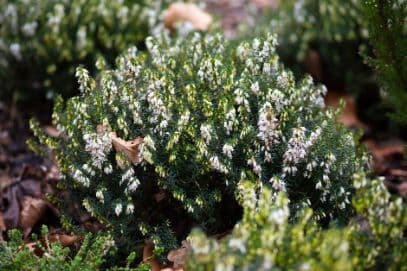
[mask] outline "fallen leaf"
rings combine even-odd
[[[378,144],[374,141],[370,139],[371,140],[365,140],[363,143],[366,145],[373,156],[374,159],[379,160],[389,160],[396,156],[401,156],[401,158],[404,154],[404,149],[405,143],[400,140],[396,139],[392,139],[388,140],[387,141],[380,144]]]
[[[399,169],[391,169],[390,168],[389,173],[394,176],[403,178],[407,177],[407,170]]]
[[[132,141],[126,141],[118,137],[117,137],[115,133],[111,133],[112,138],[112,142],[113,146],[117,152],[121,152],[122,153],[134,163],[132,164],[137,164],[141,162],[140,155],[139,156],[141,145],[142,141],[143,143],[143,139],[142,137],[138,137],[136,138]]]
[[[0,210],[2,214],[6,228],[7,229],[15,228],[19,225],[20,206],[19,201],[23,198],[23,194],[19,186],[15,185],[9,185],[2,189],[0,193]]]
[[[34,198],[29,196],[25,196],[22,202],[22,208],[20,216],[20,227],[23,231],[24,238],[27,238],[31,232],[32,229],[38,222],[43,216],[48,206],[46,201],[42,199],[38,198]]]
[[[168,254],[167,259],[172,262],[173,262],[173,266],[175,269],[182,268],[184,265],[188,256],[191,252],[191,247],[190,243],[184,240],[183,242],[182,240],[182,244],[181,248],[173,250],[171,250]]]
[[[2,212],[4,221],[7,229],[15,228],[20,225],[20,214],[21,210],[22,202],[25,196],[36,198],[42,198],[41,187],[41,183],[33,179],[26,179],[26,180],[11,182],[6,185],[2,186],[0,193],[0,211]]]
[[[3,241],[3,232],[5,232],[7,230],[3,217],[2,213],[0,211],[0,241]]]
[[[6,230],[6,228],[3,217],[2,213],[0,213],[0,233]]]
[[[188,3],[176,2],[178,3],[172,3],[167,10],[164,20],[164,24],[167,29],[173,31],[175,23],[180,22],[189,22],[195,30],[207,31],[213,20],[211,15],[201,9],[194,4]]]
[[[82,238],[76,236],[72,236],[63,234],[48,234],[46,238],[47,238],[50,243],[60,243],[62,247],[71,247],[76,244],[76,242],[81,240]],[[47,247],[46,242],[44,238],[40,238],[39,242],[31,242],[24,244],[23,248],[24,247],[28,248],[30,252],[34,253],[36,256],[41,257],[44,255],[44,250]]]
[[[133,140],[129,141],[124,140],[116,135],[116,133],[111,131],[111,128],[107,126],[103,125],[97,125],[96,129],[98,134],[109,133],[111,137],[113,146],[117,153],[118,152],[124,154],[133,164],[137,165],[140,161],[141,160],[139,155],[140,153],[141,148],[141,144],[143,141],[143,137],[138,137]]]
[[[153,250],[154,246],[152,242],[148,241],[147,241],[143,249],[143,262],[145,263],[149,263],[151,267],[151,271],[160,271],[161,269],[161,268],[158,262],[155,258],[153,254]]]
[[[62,247],[70,247],[74,245],[77,241],[81,240],[81,238],[77,236],[73,236],[64,234],[49,234],[47,238],[48,238],[49,242],[56,243],[54,242],[58,242],[60,243]]]
[[[59,130],[57,130],[54,126],[48,125],[47,125],[43,127],[43,129],[47,135],[52,136],[50,137],[58,138],[60,135],[61,134]]]
[[[385,180],[384,182],[385,186],[389,189],[389,191],[396,193],[402,197],[406,198],[407,196],[407,182],[397,183],[396,183],[389,181]]]

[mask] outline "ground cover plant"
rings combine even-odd
[[[105,256],[112,250],[113,246],[111,239],[107,236],[101,236],[96,238],[89,235],[84,240],[82,247],[72,259],[68,248],[62,248],[59,243],[50,243],[47,238],[43,243],[39,242],[34,250],[25,245],[22,239],[22,234],[16,230],[9,231],[9,242],[0,241],[0,266],[1,270],[13,271],[16,270],[98,270],[106,260]],[[43,228],[44,236],[47,232],[47,228]],[[36,255],[33,251],[37,251]]]
[[[110,231],[118,245],[131,250],[143,245],[145,240],[153,240],[157,256],[176,246],[179,241],[188,234],[190,227],[179,229],[174,218],[187,217],[191,225],[200,225],[209,233],[215,233],[233,225],[239,217],[238,204],[233,204],[238,184],[246,180],[273,187],[277,190],[286,191],[291,201],[290,208],[294,218],[305,203],[313,207],[314,217],[321,225],[346,223],[353,210],[350,203],[352,192],[352,174],[365,165],[365,160],[358,152],[353,134],[335,122],[336,112],[325,110],[323,96],[326,91],[324,86],[314,84],[309,76],[297,83],[290,71],[283,68],[275,52],[276,39],[273,35],[234,46],[223,39],[221,35],[203,35],[196,33],[185,39],[170,40],[165,36],[147,39],[148,54],[140,53],[134,47],[117,60],[118,66],[116,70],[102,70],[99,78],[95,81],[84,68],[78,68],[77,74],[82,94],[69,100],[65,103],[58,99],[53,116],[54,125],[62,132],[58,138],[45,137],[34,121],[32,127],[40,142],[51,148],[63,175],[60,184],[63,189],[71,192],[72,201],[78,202]],[[75,213],[71,211],[66,222],[75,225]],[[32,147],[40,152],[42,147],[31,141]]]
[[[276,195],[267,187],[259,190],[249,183],[242,185],[241,190],[242,205],[245,206],[243,220],[236,225],[231,235],[220,242],[208,239],[202,232],[196,231],[189,237],[192,247],[192,253],[187,266],[187,270],[339,270],[406,270],[407,254],[407,245],[404,232],[407,221],[407,206],[401,197],[390,194],[384,186],[382,180],[372,180],[366,177],[362,172],[355,176],[354,186],[357,192],[352,202],[356,210],[356,215],[349,225],[343,228],[333,227],[326,229],[319,228],[312,216],[312,209],[304,208],[301,215],[294,222],[290,220],[289,201],[285,193]]]
[[[103,58],[107,65],[114,64],[114,60],[120,53],[131,45],[136,44],[141,45],[152,29],[154,24],[159,18],[161,0],[153,5],[150,1],[139,0],[133,1],[113,1],[75,0],[71,1],[53,0],[20,0],[16,1],[0,0],[0,79],[1,83],[0,98],[4,101],[19,101],[58,94],[62,94],[67,97],[76,93],[77,87],[74,75],[76,67],[82,65],[91,71],[95,70],[94,65],[97,58]]]
[[[41,231],[44,238],[39,241],[34,235],[34,242],[27,244],[22,240],[22,235],[19,231],[15,230],[10,231],[8,235],[9,239],[8,242],[0,241],[0,270],[9,271],[21,270],[40,271],[56,270],[67,271],[85,270],[92,271],[96,270],[127,271],[145,271],[150,270],[149,264],[141,264],[136,268],[130,267],[135,258],[135,254],[130,254],[127,259],[127,264],[120,267],[116,267],[109,263],[109,258],[115,254],[115,244],[111,237],[107,235],[100,235],[98,236],[87,234],[83,239],[78,250],[71,250],[67,247],[63,247],[59,242],[51,242],[48,237],[48,229],[44,226]]]

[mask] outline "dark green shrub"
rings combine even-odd
[[[77,70],[82,95],[69,99],[65,106],[60,98],[56,104],[52,122],[62,133],[57,139],[44,136],[34,121],[32,127],[41,143],[51,148],[63,174],[60,186],[71,193],[73,202],[81,203],[85,209],[110,230],[117,244],[132,250],[143,245],[146,238],[154,241],[156,255],[177,245],[177,241],[188,233],[189,227],[181,229],[177,223],[199,225],[209,233],[233,226],[239,214],[231,210],[236,189],[240,182],[247,180],[260,183],[287,192],[293,217],[305,202],[313,207],[315,220],[325,224],[331,221],[345,224],[351,211],[352,174],[365,163],[356,152],[353,134],[335,123],[336,112],[324,109],[325,86],[315,86],[310,76],[299,82],[295,81],[293,74],[281,66],[275,52],[276,38],[271,34],[266,40],[254,39],[250,44],[245,42],[236,47],[228,43],[219,35],[202,36],[197,33],[186,39],[169,40],[165,37],[147,40],[148,55],[132,49],[117,60],[118,68],[114,70],[102,70],[97,81],[92,79],[83,67]],[[34,149],[42,149],[31,142]],[[75,221],[75,215],[71,212],[70,217]]]
[[[388,102],[395,110],[393,116],[397,121],[403,124],[407,124],[407,110],[406,106],[407,102],[407,28],[406,24],[407,12],[407,2],[393,0],[389,1],[375,0],[368,0],[363,2],[364,19],[368,22],[369,36],[370,43],[374,50],[375,58],[370,58],[366,57],[366,61],[374,70],[383,89],[384,100]]]

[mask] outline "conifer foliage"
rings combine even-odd
[[[367,63],[375,70],[378,80],[383,88],[385,100],[391,104],[395,110],[393,117],[398,121],[407,125],[407,111],[406,107],[407,101],[407,29],[406,25],[407,11],[407,1],[400,1],[368,0],[363,2],[363,8],[365,19],[369,27],[370,38],[369,41],[374,50],[375,58],[366,58]]]
[[[196,33],[184,39],[148,38],[146,42],[148,53],[139,53],[135,47],[117,59],[117,68],[113,70],[103,69],[95,81],[84,68],[78,68],[77,73],[81,94],[64,103],[61,99],[57,101],[53,115],[53,123],[62,133],[57,139],[44,136],[36,123],[32,121],[32,127],[40,142],[52,149],[63,175],[60,183],[64,189],[71,192],[73,202],[77,202],[109,229],[118,244],[134,249],[142,245],[146,239],[152,240],[157,254],[177,245],[177,239],[188,233],[189,229],[179,230],[173,218],[187,217],[193,225],[199,225],[210,232],[238,219],[225,210],[231,203],[222,203],[223,199],[237,197],[237,187],[247,180],[258,187],[269,186],[276,195],[280,191],[285,191],[290,201],[291,218],[295,218],[304,206],[312,207],[314,220],[324,224],[331,222],[346,223],[351,212],[352,174],[366,162],[356,149],[353,135],[335,122],[336,112],[324,108],[325,86],[315,85],[309,75],[297,83],[290,71],[283,68],[275,52],[276,40],[274,35],[233,46],[220,35],[203,35]],[[69,223],[76,220],[71,207]],[[33,148],[40,151],[42,147],[31,142]]]

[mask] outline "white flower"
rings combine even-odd
[[[253,93],[257,96],[259,95],[260,87],[259,89],[259,84],[260,83],[256,82],[252,84],[250,88]]]
[[[287,216],[287,212],[285,210],[281,209],[277,209],[277,210],[272,211],[269,216],[268,219],[271,223],[277,223],[275,224],[280,225],[284,224],[285,220]]]
[[[263,67],[263,73],[269,75],[271,75],[271,65],[269,63],[265,63]]]
[[[208,124],[202,124],[200,128],[201,135],[203,139],[204,139],[207,144],[209,144],[212,138],[211,135],[212,129],[210,125]]]
[[[249,165],[253,168],[253,172],[257,175],[260,176],[260,175],[262,171],[262,170],[261,166],[257,163],[255,158],[253,157],[249,159],[247,163]]]
[[[138,178],[137,177],[133,177],[129,180],[126,190],[131,193],[136,191],[138,187],[140,184],[140,182]]]
[[[123,208],[121,203],[117,203],[119,204],[116,204],[115,208],[115,212],[118,217],[122,212],[122,210]]]
[[[135,173],[133,168],[132,167],[130,168],[122,175],[121,182],[122,183],[127,180],[128,180],[132,177],[133,177]]]
[[[220,162],[218,157],[217,156],[213,156],[209,159],[210,165],[211,163],[212,168],[222,173],[227,174],[229,172],[225,165],[224,165]]]
[[[14,43],[10,45],[10,49],[11,53],[17,60],[21,60],[22,58],[21,52],[21,48],[20,44],[16,43]]]
[[[270,103],[266,102],[261,109],[259,113],[258,126],[258,132],[257,136],[260,140],[264,142],[265,152],[265,160],[269,162],[271,159],[271,151],[273,144],[279,142],[278,138],[280,133],[278,130],[278,121],[273,112]]]
[[[256,38],[257,39],[254,39],[252,46],[253,50],[257,51],[258,49],[259,51],[260,44],[260,40]]]
[[[97,190],[96,194],[96,198],[98,198],[102,204],[103,202],[104,204],[104,195],[102,190]]]
[[[31,37],[35,35],[36,29],[38,25],[38,24],[35,20],[34,22],[24,24],[22,27],[22,31],[27,37]]]
[[[110,165],[104,167],[104,170],[105,174],[109,175],[110,174],[113,172],[113,168],[112,165],[108,164]]]
[[[246,247],[244,241],[245,240],[239,239],[233,238],[235,239],[230,239],[228,243],[228,244],[230,247],[238,249],[241,253],[246,253]]]
[[[85,187],[89,187],[90,183],[90,179],[84,175],[82,171],[78,169],[75,169],[72,175],[73,179]]]
[[[152,136],[148,135],[144,137],[143,142],[143,148],[146,147],[149,149],[154,150],[155,150],[155,145],[154,140],[150,137]]]
[[[133,214],[134,212],[134,208],[135,208],[133,204],[131,202],[129,205],[128,203],[126,210],[126,214]]]
[[[232,154],[234,150],[233,146],[228,144],[225,144],[222,149],[223,154],[227,156],[230,159],[232,159]]]
[[[279,192],[280,191],[286,192],[286,185],[283,179],[278,178],[280,177],[274,176],[269,180],[269,181],[275,191]]]
[[[224,123],[224,127],[226,130],[226,134],[227,132],[228,136],[233,129],[233,126],[236,120],[236,110],[233,108],[226,114]]]
[[[110,151],[112,147],[111,138],[110,134],[109,133],[99,134],[95,133],[91,133],[89,134],[85,134],[84,133],[83,138],[85,142],[85,150],[91,154],[92,158],[92,165],[99,169],[103,169],[102,168],[103,163],[107,160],[107,155]]]
[[[314,146],[321,133],[321,129],[319,127],[314,133],[313,131],[307,141],[305,138],[305,133],[306,129],[303,127],[298,128],[293,128],[293,132],[291,137],[288,143],[288,147],[286,151],[283,156],[283,164],[284,166],[283,171],[294,176],[297,170],[296,165],[303,161],[308,153],[312,146]],[[312,167],[307,165],[307,169]]]

